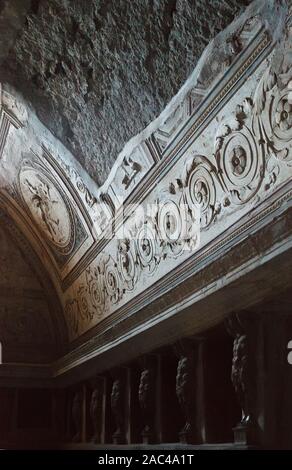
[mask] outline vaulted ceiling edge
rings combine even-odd
[[[270,201],[281,189],[283,205],[290,199],[292,170],[291,101],[291,14],[283,2],[255,2],[209,45],[186,84],[158,119],[138,136],[132,139],[119,156],[104,186],[98,188],[70,153],[38,120],[30,107],[15,90],[3,83],[1,91],[0,130],[0,205],[30,242],[49,274],[63,309],[69,337],[73,341],[117,312],[121,311],[154,286],[159,286],[167,275],[189,260],[198,257],[233,226],[248,218],[250,213],[263,211],[270,205]]]

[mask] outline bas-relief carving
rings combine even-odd
[[[3,123],[3,116],[8,116],[16,130],[10,136],[8,140],[1,132],[0,142],[4,150],[0,163],[0,175],[1,203],[24,232],[42,258],[46,258],[46,266],[49,270],[55,283],[59,283],[74,267],[77,262],[93,242],[87,221],[78,204],[75,204],[74,195],[64,175],[59,174],[49,160],[43,144],[47,144],[58,152],[63,149],[56,139],[49,135],[20,96],[15,91],[15,97],[9,88],[2,89],[0,106],[1,118],[0,127]],[[47,256],[43,256],[44,249],[47,250]],[[68,158],[65,150],[64,157]]]
[[[44,174],[41,174],[33,169],[24,169],[20,174],[19,178],[20,182],[21,193],[36,224],[44,234],[55,245],[63,247],[67,246],[69,242],[72,228],[68,211],[64,202],[60,194]]]
[[[66,303],[66,311],[70,332],[73,338],[92,326],[149,285],[191,254],[184,249],[194,238],[179,236],[175,243],[171,238],[171,232],[182,226],[180,200],[186,205],[189,221],[187,225],[189,231],[198,222],[191,209],[195,206],[200,212],[200,248],[210,241],[222,231],[265,200],[273,189],[288,183],[291,177],[291,152],[292,138],[290,121],[291,107],[288,97],[291,85],[291,58],[288,52],[291,37],[290,26],[286,25],[284,38],[276,51],[267,58],[245,82],[218,115],[198,137],[176,165],[146,200],[154,205],[154,214],[140,223],[128,224],[132,237],[125,237],[119,241],[110,241],[108,249],[93,262],[72,288]],[[92,304],[90,288],[93,278],[103,293],[94,299],[99,301]],[[84,305],[91,305],[87,327],[81,312]],[[109,274],[104,272],[107,262],[111,267]],[[285,52],[279,56],[278,50]],[[87,291],[86,300],[83,294]]]
[[[145,201],[154,204],[154,213],[145,220],[133,224],[129,228],[134,239],[134,243],[126,233],[119,241],[111,240],[101,254],[85,267],[79,278],[68,289],[63,298],[71,339],[84,332],[170,271],[190,255],[190,249],[199,244],[201,248],[265,198],[278,185],[283,184],[289,179],[291,143],[288,94],[291,78],[289,56],[284,53],[282,59],[268,59],[270,70],[267,74],[263,73],[265,66],[261,65],[245,83],[183,154],[175,166],[161,179]],[[209,77],[218,79],[228,72],[228,68],[245,50],[263,27],[259,15],[253,15],[223,37],[222,48],[224,60],[216,60],[216,46],[206,56],[195,85],[183,101],[148,140],[120,156],[104,188],[95,194],[87,185],[76,170],[56,153],[55,159],[83,202],[93,223],[96,233],[101,234],[120,203],[119,197],[127,198],[137,188],[153,164],[175,140],[179,132],[186,124],[201,102],[198,96],[205,99],[215,83]],[[60,188],[50,174],[28,173],[31,178],[21,178],[20,191],[30,217],[37,223],[41,234],[47,241],[60,269],[72,256],[67,255],[74,248],[67,241],[73,234],[76,240],[84,238],[85,230],[81,223],[76,230],[77,217],[68,229],[68,218],[73,209],[69,208]],[[194,228],[198,223],[197,213],[193,211],[194,204],[200,211],[201,240],[194,238]],[[76,265],[84,253],[75,251],[74,259],[66,270],[66,274]],[[148,144],[159,135],[154,154]],[[182,204],[189,209],[182,218]],[[12,198],[18,197],[13,188],[10,194]],[[180,235],[174,240],[172,236],[174,232]],[[210,102],[210,113],[213,108],[214,100]],[[261,81],[256,88],[257,79]],[[287,27],[287,44],[289,32]]]
[[[249,43],[259,32],[263,26],[259,15],[249,18],[241,25],[237,26],[225,36],[225,41],[220,41],[220,47],[216,47],[207,54],[205,61],[196,79],[197,84],[189,90],[182,102],[175,109],[162,125],[154,132],[149,140],[150,146],[154,145],[159,154],[159,158],[161,158],[175,137],[183,127],[187,120],[196,110],[207,94],[212,85],[218,82],[226,71],[235,60],[243,49],[245,49]],[[219,40],[215,38],[215,43]]]
[[[107,193],[110,197],[116,210],[119,208],[138,185],[153,165],[153,160],[146,146],[141,144],[118,160],[111,173],[105,187],[107,187]]]
[[[88,244],[92,242],[84,221],[81,216],[80,212],[72,200],[72,195],[67,191],[63,181],[51,168],[46,160],[33,152],[23,153],[19,162],[16,177],[12,182],[7,184],[3,190],[4,202],[7,206],[7,210],[16,221],[21,216],[24,231],[30,239],[32,231],[36,234],[34,243],[36,250],[42,253],[45,245],[49,255],[48,260],[53,259],[53,265],[48,266],[49,270],[56,270],[58,277],[64,277],[75,264],[77,252],[81,255],[88,248]],[[71,262],[75,258],[74,264]]]
[[[176,393],[178,401],[184,416],[184,425],[180,433],[180,438],[181,442],[186,443],[190,435],[192,435],[193,431],[192,427],[194,402],[195,391],[194,386],[194,378],[193,361],[191,356],[181,356],[178,362],[177,368],[176,383]]]
[[[112,305],[117,305],[124,296],[126,292],[131,293],[135,288],[139,280],[144,276],[151,277],[166,258],[177,258],[183,253],[185,249],[189,249],[198,242],[196,231],[198,220],[191,210],[186,215],[183,205],[184,199],[180,197],[178,203],[167,199],[156,201],[152,212],[153,218],[142,222],[138,219],[129,220],[127,231],[131,232],[132,239],[128,238],[123,238],[116,240],[117,246],[117,253],[115,257],[107,253],[102,254],[97,265],[90,266],[85,272],[85,282],[78,285],[76,297],[66,303],[66,314],[71,335],[77,335],[84,324],[101,319],[110,311]],[[181,235],[178,240],[172,236],[177,230]]]
[[[35,347],[44,343],[54,345],[54,342],[52,328],[49,322],[49,313],[48,308],[45,302],[22,300],[22,305],[17,302],[10,302],[6,300],[6,305],[3,305],[3,299],[2,299],[2,304],[0,308],[0,319],[1,341],[4,346],[9,343],[14,346],[16,343],[29,345]]]
[[[99,190],[93,191],[88,187],[79,172],[71,165],[65,162],[57,153],[52,156],[48,150],[44,148],[45,154],[53,161],[55,160],[60,167],[65,176],[73,185],[75,190],[83,202],[90,217],[94,228],[98,236],[100,237],[113,217],[113,204],[103,192]]]
[[[91,219],[94,229],[99,240],[101,239],[106,229],[112,221],[114,214],[138,185],[153,165],[153,161],[146,147],[142,145],[136,147],[133,151],[119,159],[108,180],[102,187],[91,191],[80,174],[73,166],[68,164],[57,154],[54,157],[57,162],[66,176],[71,182],[82,200]]]

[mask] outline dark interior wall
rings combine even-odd
[[[91,401],[94,390],[98,389],[98,411],[95,419],[99,422],[97,439],[93,443],[108,444],[115,443],[115,434],[118,427],[116,415],[111,406],[113,384],[118,377],[121,382],[122,435],[120,444],[143,444],[144,440],[143,434],[146,423],[150,424],[150,443],[172,443],[179,442],[181,432],[186,422],[186,418],[178,400],[176,386],[178,363],[181,357],[177,352],[177,348],[171,345],[142,358],[137,357],[135,361],[104,373],[104,374],[62,389],[40,389],[20,388],[16,389],[0,388],[0,445],[4,448],[57,448],[68,443],[75,446],[81,443],[89,443],[93,441],[94,429],[91,413]],[[221,328],[218,336],[212,334],[210,341],[206,342],[204,353],[203,376],[203,385],[207,434],[206,442],[232,442],[232,426],[236,424],[239,414],[239,409],[230,380],[230,371],[232,355],[232,342],[227,335],[222,335]],[[198,378],[198,363],[196,359],[188,373],[188,378],[194,382],[195,386],[192,392],[191,402],[197,405],[191,406],[193,415],[194,431],[191,441],[196,445],[202,442],[195,423],[199,418],[198,406],[202,406],[196,398],[199,389]],[[139,389],[142,371],[151,368],[151,385],[146,386],[151,395],[153,404],[150,410],[150,420],[146,421],[139,400]],[[196,350],[196,342],[190,341],[191,347]]]
[[[233,442],[233,429],[240,420],[241,416],[240,410],[234,390],[231,381],[231,371],[233,342],[231,338],[226,337],[212,338],[206,342],[205,349],[205,361],[204,365],[205,379],[205,393],[207,432],[207,438],[208,442]]]
[[[52,426],[52,394],[50,390],[34,389],[36,390],[27,389],[23,389],[19,395],[18,404],[18,418],[17,427],[20,429],[50,429]]]
[[[13,449],[30,448],[38,448],[55,447],[54,443],[59,437],[54,425],[53,402],[54,391],[45,389],[22,389],[0,388],[0,438],[1,448]]]
[[[260,304],[254,305],[249,311],[241,312],[241,328],[237,331],[231,320],[233,315],[225,322],[197,337],[184,338],[176,343],[153,351],[141,358],[138,353],[136,359],[100,374],[58,389],[7,388],[0,386],[0,448],[60,448],[68,445],[72,448],[91,443],[105,445],[114,443],[120,418],[122,444],[145,444],[145,424],[150,424],[151,443],[178,443],[185,436],[186,424],[190,423],[193,431],[188,437],[188,444],[208,444],[233,443],[241,418],[241,407],[248,404],[249,418],[249,427],[252,431],[252,445],[274,449],[281,448],[290,449],[292,444],[291,437],[292,408],[290,399],[292,383],[291,365],[288,361],[288,344],[291,340],[291,295],[289,291]],[[115,411],[112,406],[113,385],[118,378],[121,386],[119,393],[121,398]],[[153,403],[146,411],[142,411],[139,390],[142,383],[149,392],[144,403]],[[95,391],[98,391],[96,413],[92,416],[91,403]],[[144,370],[151,370],[149,383],[141,380]],[[187,367],[181,369],[179,364],[187,358]]]

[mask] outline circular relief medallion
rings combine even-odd
[[[251,144],[245,135],[238,133],[231,137],[226,146],[223,161],[225,174],[231,184],[236,185],[247,184],[254,178],[256,171],[256,155],[253,151]]]
[[[144,268],[148,268],[150,274],[155,269],[156,263],[156,257],[158,249],[155,231],[151,224],[145,223],[139,231],[137,235],[136,243],[137,251],[141,264]]]
[[[214,209],[216,202],[216,189],[215,184],[213,178],[209,169],[202,164],[198,164],[191,173],[189,177],[188,183],[187,198],[188,204],[190,208],[197,207],[200,212],[201,218],[200,222],[202,227],[208,226],[211,222],[214,216]]]
[[[166,241],[175,242],[182,238],[182,231],[183,229],[180,210],[174,201],[168,200],[163,203],[159,211],[159,226],[161,238]]]
[[[65,203],[60,193],[51,180],[41,173],[34,169],[23,169],[20,174],[19,179],[21,192],[24,200],[39,230],[46,236],[49,241],[58,247],[63,248],[67,246],[70,241],[71,229],[71,223],[69,213]]]

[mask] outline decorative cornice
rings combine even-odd
[[[178,286],[179,290],[184,291],[182,286],[189,278],[202,270],[206,266],[212,266],[214,259],[219,258],[234,246],[239,253],[239,245],[246,237],[272,222],[278,216],[284,211],[291,206],[292,196],[292,190],[288,190],[283,189],[275,195],[271,196],[268,206],[263,209],[254,211],[252,219],[249,214],[235,224],[219,237],[211,243],[205,247],[199,255],[195,253],[181,265],[180,265],[162,278],[159,282],[146,289],[139,295],[98,324],[98,325],[71,343],[72,350],[81,345],[88,338],[90,342],[95,335],[99,344],[101,335],[112,330],[116,333],[117,325],[124,320],[135,319],[137,314],[145,309],[160,317],[163,310],[167,306],[164,301],[158,301],[165,295],[172,292]],[[161,306],[162,310],[152,306],[157,300]],[[291,208],[289,212],[291,218]],[[202,289],[207,287],[205,284]]]
[[[195,327],[197,333],[222,321],[223,316],[228,314],[228,309],[218,314],[213,310],[206,316],[198,315],[200,309],[196,308],[196,303],[202,301],[207,291],[210,299],[214,293],[226,288],[234,283],[240,284],[242,278],[251,275],[259,269],[263,270],[266,265],[268,270],[261,272],[261,282],[257,286],[257,294],[261,299],[262,289],[266,295],[268,289],[272,289],[278,282],[274,279],[270,279],[270,271],[269,264],[283,255],[287,261],[286,250],[292,251],[292,210],[291,205],[285,210],[278,208],[264,225],[259,219],[247,238],[243,232],[235,244],[230,245],[229,249],[219,250],[208,263],[196,270],[187,278],[170,291],[161,293],[160,297],[150,303],[143,309],[115,323],[112,328],[102,332],[79,346],[75,344],[73,350],[54,363],[44,366],[38,364],[24,365],[3,364],[0,368],[0,381],[13,375],[24,380],[28,377],[37,380],[40,384],[47,380],[54,380],[48,383],[52,386],[57,385],[58,381],[69,380],[70,374],[81,365],[95,359],[94,369],[100,373],[107,368],[107,362],[102,362],[103,355],[111,350],[115,351],[116,361],[120,361],[118,351],[124,342],[145,333],[149,329],[163,325],[163,336],[161,346],[166,342],[172,342],[181,335],[193,334]],[[179,325],[174,326],[173,321],[180,313],[192,305],[192,317],[197,319],[190,322],[180,320]],[[143,342],[143,352],[153,349],[153,342],[149,336],[148,343]],[[286,275],[285,281],[286,285],[292,277],[292,271],[288,272],[287,266],[282,265]],[[250,298],[241,299],[238,305],[255,301],[254,295]],[[280,277],[276,274],[276,279],[285,287]],[[230,308],[233,309],[234,302],[230,302]],[[80,381],[81,376],[79,371],[78,376]],[[233,288],[230,293],[237,291]]]
[[[268,46],[270,42],[265,32],[261,31],[255,38],[257,46],[235,73],[229,72],[229,81],[223,90],[212,96],[212,102],[192,124],[188,126],[178,144],[179,148],[164,157],[163,164],[168,159],[175,158],[175,168],[170,161],[155,183],[160,189],[159,193],[152,189],[147,200],[142,197],[138,203],[151,204],[151,216],[131,223],[131,214],[126,208],[123,220],[131,236],[124,236],[124,240],[110,240],[104,252],[99,255],[81,272],[77,282],[68,288],[65,313],[72,338],[76,338],[100,321],[104,328],[107,315],[115,319],[115,312],[128,312],[141,296],[141,278],[144,291],[148,293],[147,284],[153,284],[159,289],[163,289],[165,264],[169,261],[169,269],[176,273],[176,266],[183,261],[184,270],[188,262],[185,248],[196,247],[196,258],[200,259],[212,237],[219,236],[228,227],[234,226],[238,219],[242,219],[257,206],[265,206],[272,191],[277,192],[289,179],[292,156],[291,145],[291,109],[281,112],[282,107],[286,108],[289,79],[289,57],[287,53],[290,33],[286,31],[282,40],[285,53],[277,71],[273,69],[271,53],[266,60],[270,65],[266,68],[261,54]],[[243,72],[249,69],[255,60],[256,66],[249,78],[250,88],[244,82]],[[194,228],[198,222],[197,206],[200,213],[200,240],[194,238]],[[195,132],[203,124],[207,137],[201,131],[194,137]],[[209,135],[215,131],[212,148]],[[239,103],[235,97],[235,89],[241,97]],[[115,237],[119,232],[119,219],[116,225]],[[178,230],[178,235],[174,241],[171,234]],[[237,82],[242,87],[234,88]],[[212,111],[216,112],[216,121]],[[154,171],[159,167],[159,162]]]
[[[272,46],[271,39],[263,27],[259,32],[248,45],[247,49],[236,60],[228,70],[220,83],[216,83],[215,88],[208,91],[207,95],[195,113],[186,119],[183,126],[178,135],[175,135],[168,146],[168,150],[148,173],[143,180],[143,184],[138,185],[131,193],[125,201],[123,207],[115,213],[115,227],[117,231],[120,227],[129,216],[131,211],[131,205],[142,203],[151,192],[178,161],[186,151],[198,134],[201,133],[208,124],[214,118],[214,113],[219,111],[225,103],[239,88],[250,72],[251,65],[259,65],[260,61],[263,60],[270,51]],[[70,286],[100,253],[102,252],[109,241],[108,235],[106,238],[102,238],[92,245],[86,256],[83,257],[62,283],[62,290],[67,290]]]
[[[69,354],[70,367],[97,353],[97,348],[106,348],[125,340],[137,326],[137,333],[149,322],[161,321],[175,291],[188,288],[190,280],[213,264],[243,241],[245,237],[273,222],[272,215],[280,216],[289,207],[291,198],[292,151],[291,126],[292,109],[288,96],[291,85],[291,58],[289,54],[290,29],[282,21],[287,9],[279,5],[279,17],[271,18],[271,5],[259,7],[258,3],[210,46],[188,83],[162,115],[124,149],[113,168],[107,183],[97,191],[67,152],[42,129],[27,112],[27,128],[15,134],[15,142],[6,141],[8,129],[6,111],[1,107],[3,125],[0,137],[8,157],[3,163],[3,175],[14,157],[16,162],[9,188],[5,187],[0,197],[41,254],[60,295],[74,351]],[[145,218],[134,220],[135,211],[131,205],[136,203],[145,208],[150,204],[153,212]],[[118,192],[126,199],[122,208]],[[27,135],[29,142],[23,150],[22,145]],[[126,231],[118,238],[120,229],[125,225]],[[59,370],[67,367],[65,358]],[[208,285],[200,284],[200,289],[209,289]],[[274,60],[280,49],[280,59]],[[178,231],[176,240],[171,236]]]

